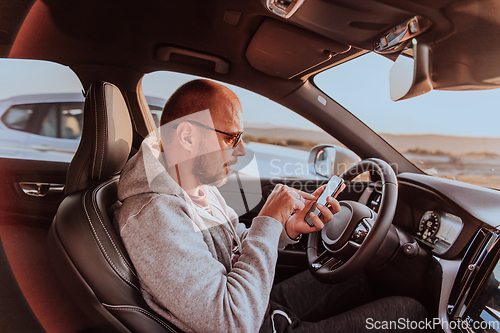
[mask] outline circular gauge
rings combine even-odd
[[[440,226],[440,217],[438,213],[433,211],[427,211],[422,217],[419,224],[419,229],[418,234],[422,239],[427,241],[433,243],[434,237],[438,231]]]

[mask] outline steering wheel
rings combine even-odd
[[[321,231],[309,234],[307,250],[308,265],[311,272],[318,280],[328,283],[335,283],[347,279],[365,266],[378,250],[385,238],[392,223],[396,208],[398,191],[397,179],[393,170],[385,161],[373,158],[363,160],[347,169],[341,176],[345,181],[350,181],[363,172],[370,171],[376,172],[380,175],[382,183],[382,192],[378,214],[363,204],[353,201],[340,201],[341,210],[325,226]]]

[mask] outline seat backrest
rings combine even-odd
[[[122,94],[116,86],[106,82],[94,82],[87,92],[84,107],[84,125],[79,146],[69,166],[66,182],[66,194],[87,188],[95,182],[106,180],[119,173],[124,166],[130,153],[132,138],[132,127],[128,109]]]
[[[67,181],[67,196],[60,205],[49,232],[47,243],[50,260],[65,287],[80,306],[94,322],[91,329],[106,332],[180,332],[172,324],[161,318],[150,309],[142,297],[138,277],[118,234],[113,226],[113,214],[121,204],[117,198],[118,174],[124,166],[130,153],[132,138],[132,126],[127,106],[119,89],[110,83],[96,82],[90,88],[86,97],[84,111],[84,124],[81,142],[68,170]]]

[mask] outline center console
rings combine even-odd
[[[480,229],[476,235],[467,252],[458,271],[454,286],[450,294],[448,309],[450,327],[453,331],[472,332],[500,332],[500,266],[499,262],[500,252],[500,231],[493,229]]]

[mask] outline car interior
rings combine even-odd
[[[342,174],[347,186],[338,198],[354,215],[343,225],[331,224],[331,229],[302,238],[299,243],[279,251],[275,283],[308,269],[320,280],[330,283],[344,280],[364,269],[376,297],[399,295],[413,297],[424,305],[430,317],[440,319],[434,332],[500,332],[491,321],[500,321],[499,282],[494,278],[500,256],[499,228],[500,194],[498,190],[429,175],[401,154],[383,138],[318,87],[313,80],[317,74],[372,52],[398,63],[400,58],[413,60],[408,87],[390,94],[394,101],[416,97],[432,89],[456,91],[500,88],[500,40],[495,33],[500,30],[500,2],[492,0],[356,0],[262,0],[170,1],[146,0],[139,2],[110,0],[75,2],[56,0],[8,0],[0,2],[0,58],[46,61],[68,66],[77,76],[84,90],[83,128],[80,116],[60,115],[63,135],[82,138],[71,163],[13,158],[0,158],[0,283],[0,332],[182,332],[148,307],[141,294],[139,279],[113,222],[113,215],[122,203],[116,198],[119,175],[128,159],[136,153],[147,136],[157,134],[158,113],[152,114],[141,85],[145,75],[159,71],[182,73],[244,88],[290,109],[333,136],[361,162],[339,148],[326,145],[313,147],[308,154],[317,180],[310,188],[310,178],[278,179],[282,183],[311,192],[334,174]],[[239,219],[249,227],[277,181],[263,177],[242,196],[246,206]],[[63,183],[64,191],[29,197],[20,185],[27,182],[41,187]],[[330,151],[337,151],[337,163],[349,162],[348,167],[322,173],[315,169]],[[233,178],[221,190],[227,201],[243,192],[240,179]],[[329,234],[336,227],[345,229],[337,239]],[[255,204],[248,205],[244,196],[257,198]]]

